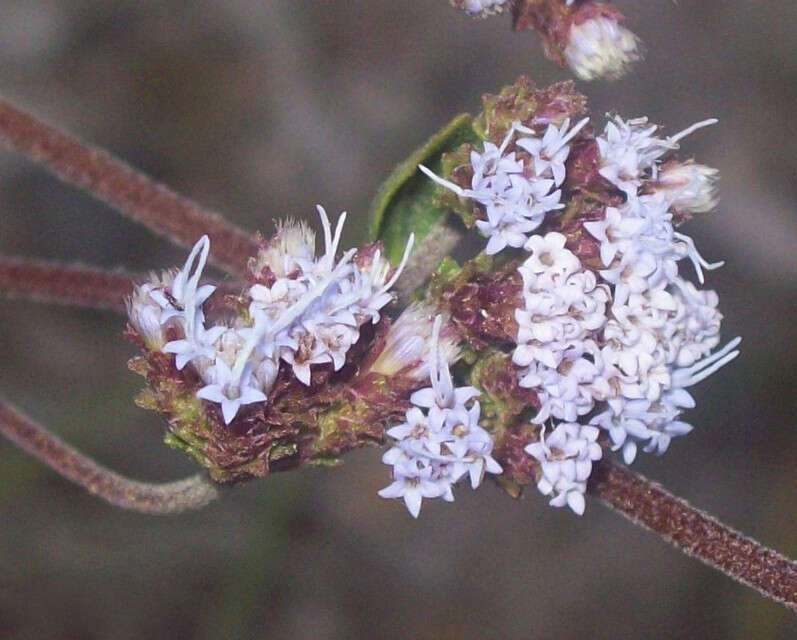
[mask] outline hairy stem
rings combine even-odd
[[[149,514],[173,514],[205,506],[219,495],[219,489],[201,474],[174,482],[153,484],[131,480],[104,467],[79,452],[4,401],[0,400],[0,432],[25,451],[67,479],[112,504],[122,508]]]
[[[125,299],[132,291],[134,284],[148,281],[148,275],[120,270],[104,270],[99,268],[6,256],[0,255],[0,296],[68,306],[114,311],[125,314]],[[241,280],[229,280],[218,283],[208,282],[216,285],[220,293],[236,295],[246,286]]]
[[[720,571],[735,580],[755,589],[764,596],[782,604],[793,610],[797,610],[797,563],[743,535],[670,493],[659,485],[617,464],[604,460],[598,464],[590,482],[590,492],[610,507],[636,524],[655,532],[685,553]]]
[[[12,150],[16,150],[47,169],[62,180],[75,185],[153,230],[164,235],[177,244],[188,246],[194,244],[204,233],[210,237],[213,249],[212,261],[233,273],[243,273],[247,258],[255,254],[257,246],[253,237],[216,214],[181,196],[105,152],[82,142],[73,136],[50,125],[0,98],[0,143]]]
[[[448,255],[466,235],[464,228],[454,226],[447,220],[448,216],[446,216],[435,224],[429,232],[416,246],[412,252],[404,269],[395,287],[399,300],[406,304],[411,294],[419,287],[425,283],[440,263],[443,258]]]
[[[124,299],[131,293],[133,283],[145,280],[145,276],[122,271],[106,271],[101,269],[5,256],[0,255],[0,296],[27,299],[43,302],[110,310],[122,313],[125,309]]]

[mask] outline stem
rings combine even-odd
[[[413,292],[427,281],[444,257],[448,255],[466,235],[463,228],[451,226],[446,219],[450,216],[445,216],[439,220],[417,245],[411,254],[403,271],[395,287],[399,300],[406,303]]]
[[[109,271],[98,268],[6,256],[0,255],[0,296],[68,306],[114,311],[122,314],[126,313],[125,299],[132,292],[133,284],[148,281],[148,275],[120,270]],[[240,280],[226,280],[221,282],[208,282],[216,285],[221,294],[238,294],[247,284]]]
[[[0,295],[7,297],[30,299],[42,302],[110,310],[124,314],[125,308],[124,299],[131,293],[133,282],[140,282],[146,280],[146,276],[122,271],[105,271],[101,269],[4,256],[0,255]]]
[[[79,452],[4,401],[0,400],[0,432],[25,451],[67,479],[112,504],[122,508],[149,514],[175,514],[186,510],[201,508],[219,496],[219,490],[203,476],[195,475],[182,480],[160,484],[153,484],[131,480],[104,467]]]
[[[634,523],[657,533],[685,553],[720,571],[731,578],[756,590],[762,595],[784,605],[793,610],[797,610],[797,563],[745,536],[668,492],[659,485],[614,463],[604,460],[596,466],[590,485],[590,492],[614,510],[625,516]]]
[[[243,273],[248,257],[256,254],[257,245],[250,234],[226,221],[220,216],[177,194],[104,151],[86,144],[71,135],[44,122],[0,98],[0,144],[22,153],[51,172],[65,182],[73,184],[153,230],[164,235],[177,244],[191,247],[203,233],[210,237],[214,253],[211,260],[233,273]]]

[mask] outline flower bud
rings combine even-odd
[[[672,208],[680,212],[689,213],[702,213],[710,211],[716,206],[718,201],[716,184],[719,172],[715,169],[702,164],[687,161],[682,163],[670,163],[662,167],[655,185],[655,191],[662,192]]]
[[[394,376],[401,373],[419,381],[426,381],[429,377],[427,354],[431,351],[433,322],[437,311],[431,306],[416,303],[408,306],[391,327],[386,337],[384,348],[369,370],[372,372],[387,376]],[[446,323],[441,332],[439,348],[441,356],[448,365],[459,359],[460,352],[457,339],[450,324]]]
[[[641,57],[638,38],[630,31],[619,24],[621,15],[609,7],[595,3],[587,3],[573,15],[567,44],[563,52],[565,61],[575,74],[584,81],[600,78],[617,79],[626,73],[630,65]]]
[[[151,295],[154,291],[156,296],[171,283],[174,277],[174,272],[164,271],[160,276],[152,272],[148,282],[135,286],[132,294],[125,302],[130,323],[143,340],[146,348],[152,351],[159,351],[164,346],[166,339],[162,317],[163,306]]]
[[[474,16],[485,17],[503,11],[505,7],[508,3],[507,0],[451,0],[451,4],[456,8],[461,9]]]

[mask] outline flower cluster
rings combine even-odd
[[[529,234],[543,223],[546,213],[563,208],[560,189],[565,175],[565,164],[570,150],[569,143],[589,121],[585,118],[572,127],[568,118],[559,127],[549,123],[542,137],[537,137],[534,130],[515,121],[499,146],[486,140],[481,153],[471,150],[470,161],[473,174],[470,188],[466,189],[438,176],[421,164],[420,169],[433,180],[452,191],[461,198],[470,199],[482,206],[486,219],[478,220],[475,225],[489,239],[486,249],[488,255],[495,254],[508,246],[517,248],[525,245]],[[527,134],[515,140],[517,133]],[[506,151],[513,144],[517,150]]]
[[[288,222],[280,227],[276,236],[250,264],[256,281],[239,296],[237,313],[229,313],[208,327],[203,306],[216,287],[199,284],[211,244],[206,236],[197,242],[182,269],[155,277],[136,288],[128,304],[130,322],[149,348],[174,355],[178,371],[190,365],[202,381],[195,395],[220,406],[225,424],[231,423],[244,405],[266,402],[277,377],[282,361],[291,367],[294,376],[304,385],[311,385],[313,365],[329,364],[335,372],[344,366],[349,349],[358,341],[362,325],[379,322],[381,309],[393,298],[390,290],[400,274],[413,243],[410,236],[401,265],[394,271],[378,249],[348,251],[336,258],[345,216],[341,214],[334,232],[324,210],[318,206],[324,232],[325,252],[316,258],[313,232],[301,223]]]
[[[564,247],[566,239],[561,233],[551,232],[543,236],[533,236],[524,247],[531,254],[519,268],[524,283],[523,294],[524,306],[515,312],[518,325],[517,345],[512,359],[520,368],[520,385],[537,391],[541,409],[532,422],[541,424],[552,417],[572,423],[593,409],[595,398],[605,397],[608,393],[597,336],[606,323],[606,308],[610,298],[608,285],[598,283],[595,273],[584,269],[576,256]]]
[[[378,492],[383,498],[403,498],[407,508],[413,517],[418,517],[423,498],[442,498],[447,501],[454,501],[452,486],[467,475],[474,489],[480,485],[485,473],[500,474],[503,468],[492,458],[493,441],[489,433],[479,425],[480,406],[478,401],[473,400],[480,392],[473,387],[454,387],[448,363],[456,357],[451,348],[443,349],[440,338],[442,316],[437,315],[434,323],[430,348],[428,352],[428,366],[431,386],[417,391],[411,397],[412,407],[407,411],[405,422],[388,430],[387,434],[397,441],[384,455],[383,462],[393,467],[393,483]]]
[[[679,273],[679,262],[688,259],[702,285],[705,271],[722,265],[705,261],[690,237],[676,230],[677,224],[716,206],[716,170],[690,161],[680,161],[674,156],[683,137],[716,121],[707,119],[669,137],[659,136],[659,127],[642,118],[625,120],[615,115],[598,135],[592,133],[585,118],[571,128],[568,114],[535,129],[533,113],[509,124],[500,143],[486,139],[481,149],[470,148],[469,164],[456,167],[449,180],[420,167],[434,181],[472,204],[477,226],[489,239],[485,253],[492,254],[511,248],[522,248],[522,261],[508,264],[522,280],[513,317],[475,323],[466,312],[458,312],[458,300],[501,300],[497,291],[474,295],[472,287],[489,287],[491,282],[509,282],[508,277],[478,280],[446,294],[452,314],[481,341],[485,327],[502,326],[494,335],[500,340],[514,320],[515,340],[512,356],[519,386],[536,393],[537,411],[527,419],[537,437],[524,450],[541,464],[536,476],[538,488],[557,506],[568,506],[580,515],[592,461],[600,458],[602,443],[621,451],[626,463],[632,463],[640,446],[647,452],[665,453],[673,437],[687,433],[693,428],[681,419],[682,410],[695,406],[688,389],[738,356],[738,337],[719,350],[721,318],[716,292],[699,289]]]
[[[602,450],[597,441],[599,429],[593,426],[585,426],[574,423],[561,422],[546,439],[543,427],[539,441],[526,446],[526,452],[539,461],[542,474],[536,485],[543,495],[554,495],[549,504],[557,507],[567,505],[577,514],[582,515],[585,509],[586,482],[592,472],[592,462],[602,458]]]

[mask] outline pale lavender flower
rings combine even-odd
[[[525,137],[517,140],[516,145],[526,151],[532,156],[535,174],[539,177],[552,177],[556,187],[560,186],[565,178],[565,162],[568,157],[570,148],[568,143],[573,139],[588,122],[590,118],[584,118],[570,129],[570,119],[566,118],[559,129],[553,124],[549,124],[542,138],[534,137]]]
[[[393,467],[393,483],[379,492],[380,496],[387,498],[403,498],[413,518],[419,515],[422,499],[440,497],[448,501],[454,500],[452,486],[467,475],[474,489],[479,486],[485,473],[500,474],[502,469],[492,456],[493,442],[490,434],[479,425],[480,407],[479,402],[471,402],[479,392],[473,387],[454,387],[447,359],[441,354],[440,339],[442,316],[437,315],[433,327],[431,348],[428,353],[431,387],[415,392],[410,400],[415,405],[406,412],[405,422],[389,429],[386,433],[397,441],[384,455],[382,460]]]
[[[482,233],[490,238],[485,252],[489,255],[497,253],[508,246],[517,248],[523,246],[529,234],[542,223],[547,213],[565,207],[560,201],[561,191],[555,188],[555,180],[529,174],[523,161],[517,158],[515,152],[505,153],[518,131],[534,132],[516,122],[510,127],[500,147],[485,141],[482,153],[473,150],[470,157],[473,174],[470,189],[465,189],[436,175],[425,166],[419,165],[420,170],[437,183],[452,191],[461,198],[474,200],[484,208],[486,220],[478,220],[476,224]],[[558,137],[559,130],[554,127],[548,142],[557,160],[567,153],[565,149],[555,146],[562,141]],[[542,171],[553,168],[551,164]],[[565,135],[565,142],[571,138]]]
[[[576,423],[562,422],[546,438],[544,426],[540,431],[540,440],[526,446],[525,451],[540,462],[542,474],[536,485],[543,495],[552,495],[550,505],[558,507],[568,505],[577,515],[582,515],[585,508],[584,495],[586,491],[586,482],[591,474],[593,462],[602,458],[602,450],[597,441],[599,429],[593,426],[584,426]]]

